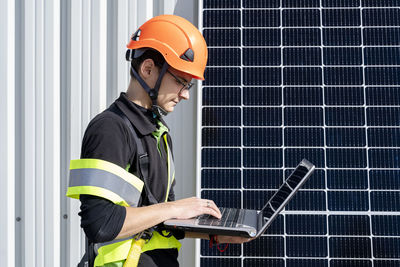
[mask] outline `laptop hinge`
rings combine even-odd
[[[258,232],[262,229],[263,223],[263,218],[262,211],[257,211],[257,232]]]

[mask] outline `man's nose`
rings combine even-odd
[[[179,96],[183,99],[187,100],[191,97],[190,96],[189,90],[183,89],[180,93],[180,95]]]

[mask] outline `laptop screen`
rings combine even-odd
[[[271,197],[267,203],[260,212],[260,216],[263,216],[263,229],[265,224],[269,224],[271,220],[273,220],[284,207],[292,197],[297,190],[301,187],[314,170],[315,166],[308,161],[303,159],[293,172],[291,174],[281,186],[275,194]]]

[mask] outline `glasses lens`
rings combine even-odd
[[[184,89],[189,90],[192,88],[193,84],[194,83],[188,82],[190,83],[187,83]]]

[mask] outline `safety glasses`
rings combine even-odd
[[[168,69],[167,71],[176,81],[182,85],[182,87],[179,92],[178,94],[182,94],[180,93],[184,90],[190,90],[190,89],[193,85],[193,83],[189,82],[184,82],[171,72]]]

